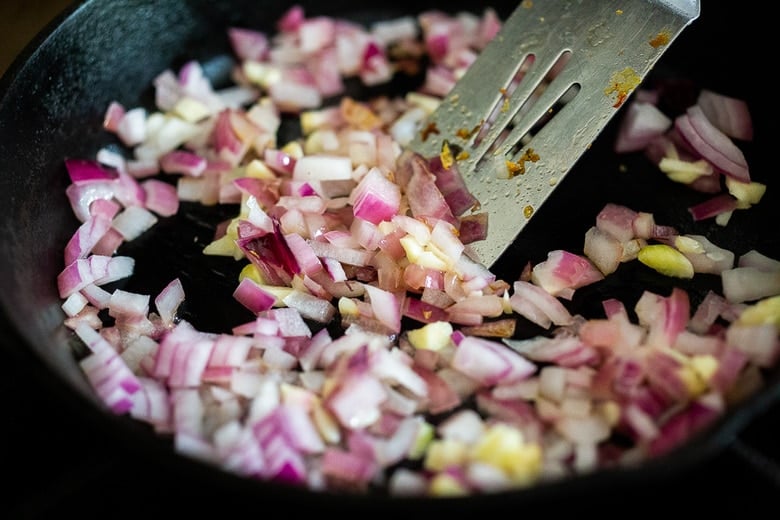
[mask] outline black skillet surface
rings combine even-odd
[[[141,2],[136,0],[90,1],[77,4],[23,53],[0,82],[0,202],[3,213],[0,255],[3,318],[0,324],[4,361],[3,391],[9,400],[29,400],[30,406],[19,406],[13,427],[22,431],[26,421],[49,429],[28,435],[31,441],[18,447],[23,473],[42,485],[41,491],[13,487],[18,512],[57,510],[65,504],[80,508],[70,490],[88,481],[99,494],[90,500],[88,490],[80,489],[85,506],[115,502],[120,511],[226,511],[237,506],[259,512],[270,503],[306,510],[428,512],[522,510],[611,509],[632,496],[646,507],[663,501],[646,502],[648,489],[687,496],[696,471],[721,453],[743,429],[759,421],[778,398],[778,371],[770,373],[768,388],[732,412],[713,429],[669,457],[631,471],[607,472],[511,494],[434,502],[320,495],[240,479],[173,455],[169,446],[136,421],[100,412],[73,358],[75,343],[60,325],[62,317],[54,279],[62,267],[62,248],[77,225],[63,194],[68,179],[61,160],[66,156],[91,157],[101,146],[117,144],[99,128],[106,105],[116,98],[127,106],[151,103],[150,82],[158,72],[193,58],[201,60],[215,79],[226,76],[228,44],[223,30],[231,24],[272,30],[271,25],[290,4],[250,1]],[[648,83],[675,78],[690,80],[692,88],[704,87],[748,100],[755,120],[757,140],[745,149],[754,180],[769,184],[766,198],[755,208],[736,212],[728,226],[692,222],[685,208],[704,196],[667,181],[639,155],[616,156],[610,150],[616,123],[607,129],[495,267],[496,273],[508,279],[516,277],[527,260],[538,261],[552,248],[581,249],[582,237],[605,202],[616,202],[655,213],[657,222],[709,236],[711,240],[740,254],[752,248],[780,259],[777,231],[779,191],[774,189],[769,152],[769,99],[744,62],[759,45],[750,12],[735,12],[728,3],[708,2],[701,15],[662,58]],[[235,213],[231,207],[216,212],[190,206],[183,214],[162,222],[154,232],[122,251],[138,258],[138,271],[123,289],[156,291],[175,276],[181,276],[187,290],[186,318],[202,329],[220,329],[246,320],[245,311],[230,298],[238,265],[201,256],[200,249],[210,240],[215,222]],[[672,283],[635,263],[625,265],[609,281],[578,292],[573,309],[591,314],[606,293],[633,300],[644,287],[664,294]],[[367,21],[412,13],[408,7],[389,2],[356,3],[336,0],[327,4],[304,2],[307,14],[321,13]],[[718,279],[701,276],[683,286],[691,292],[694,304]],[[59,449],[75,452],[57,459],[46,444],[62,437],[70,440]],[[408,77],[376,92],[396,93],[414,84]],[[481,9],[472,2],[452,2],[446,10]],[[494,3],[506,15],[513,3]],[[680,486],[668,490],[663,484],[682,479]],[[417,2],[415,12],[438,4]],[[33,405],[53,417],[42,421]],[[46,480],[56,463],[59,477]],[[696,498],[697,510],[712,501]],[[691,99],[668,100],[679,107]]]

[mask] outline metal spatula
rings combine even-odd
[[[511,243],[630,95],[681,31],[699,16],[700,0],[524,0],[505,22],[502,28],[427,120],[409,147],[426,157],[441,155],[447,161],[452,157],[468,188],[481,204],[479,211],[488,211],[488,237],[471,245],[481,262],[490,267]]]

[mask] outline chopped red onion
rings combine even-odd
[[[129,414],[170,439],[175,452],[250,478],[274,480],[316,491],[342,489],[361,493],[383,484],[393,494],[491,493],[667,453],[707,426],[727,408],[725,396],[755,387],[759,370],[774,365],[780,356],[776,319],[741,321],[747,310],[762,311],[762,299],[780,295],[780,261],[751,250],[739,258],[706,238],[657,221],[654,215],[615,203],[604,205],[585,234],[582,251],[551,250],[543,261],[519,265],[516,280],[501,280],[472,257],[468,245],[487,236],[488,218],[463,182],[456,161],[445,167],[443,157],[421,157],[404,149],[424,120],[502,25],[495,12],[449,14],[433,10],[367,27],[327,16],[310,16],[295,4],[278,21],[275,36],[234,26],[225,34],[237,60],[233,86],[215,91],[198,61],[187,61],[178,71],[166,70],[154,78],[154,108],[126,107],[114,101],[105,110],[103,128],[119,137],[129,153],[101,149],[93,159],[66,158],[65,164],[71,183],[65,191],[79,225],[64,250],[64,267],[57,280],[66,325],[90,350],[80,364],[97,395],[114,414]],[[628,108],[614,147],[618,152],[643,151],[666,175],[712,197],[688,209],[694,221],[715,216],[722,225],[733,211],[756,204],[765,186],[749,182],[748,165],[738,141],[753,138],[746,104],[703,90],[696,104],[673,120],[658,109],[658,92],[647,92]],[[118,254],[124,244],[151,230],[160,218],[176,215],[183,202],[238,207],[235,217],[221,221],[204,253],[228,256],[246,264],[232,294],[247,315],[228,331],[200,331],[181,317],[186,279],[175,278],[154,296],[109,286],[134,274],[134,258]],[[677,287],[664,296],[646,289],[634,306],[607,296],[600,302],[601,316],[573,314],[568,307],[578,289],[601,282],[653,242],[687,257],[695,272],[721,277],[722,292],[709,292],[693,311],[688,293]],[[401,53],[405,61],[427,57],[430,62],[419,90],[401,98],[352,99],[344,96],[347,76],[372,87],[402,73]],[[279,146],[276,141],[282,118],[298,115],[303,135]],[[520,319],[545,331],[518,338]],[[342,96],[342,103],[323,108],[323,98]]]

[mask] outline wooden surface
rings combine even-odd
[[[53,19],[71,4],[72,0],[0,0],[0,75],[4,74],[6,70],[16,57],[35,36]]]

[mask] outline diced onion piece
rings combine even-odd
[[[441,155],[425,158],[403,148],[502,25],[493,9],[453,16],[435,10],[374,25],[371,29],[326,16],[309,16],[296,4],[279,18],[276,36],[233,26],[227,35],[237,60],[232,85],[215,91],[203,66],[193,59],[153,78],[155,112],[110,103],[102,127],[118,136],[130,154],[103,147],[93,160],[66,158],[68,200],[80,225],[65,248],[65,266],[57,278],[65,324],[89,349],[79,364],[99,398],[116,414],[128,414],[171,436],[176,451],[240,474],[323,490],[334,488],[364,490],[386,483],[391,494],[456,495],[510,490],[546,479],[667,452],[707,425],[734,400],[758,387],[760,371],[779,360],[780,262],[753,249],[739,258],[705,238],[656,221],[654,215],[614,203],[604,205],[585,235],[582,253],[554,249],[538,264],[524,263],[512,284],[500,279],[472,257],[468,244],[487,236],[488,217],[465,185],[456,164],[465,154],[448,135]],[[735,211],[758,204],[767,186],[750,180],[744,153],[731,138],[749,140],[753,133],[746,104],[708,91],[674,121],[659,110],[660,90],[637,92],[613,144],[618,152],[643,151],[669,178],[712,197],[688,209],[695,221],[711,217],[724,226]],[[201,332],[183,318],[183,282],[175,277],[155,297],[108,285],[133,274],[134,259],[116,254],[121,246],[179,211],[181,201],[210,206],[236,204],[239,213],[220,222],[202,253],[244,261],[233,296],[252,316],[225,332]],[[689,294],[677,286],[666,296],[645,289],[632,309],[613,297],[595,303],[605,317],[588,318],[568,311],[577,289],[600,281],[633,258],[668,276],[688,279],[698,273],[720,274],[724,291],[707,293],[691,317]],[[357,100],[345,95],[348,75],[368,86],[379,85],[424,56],[429,62],[420,90],[396,99]],[[276,146],[282,119],[297,114],[304,136]],[[548,330],[543,334],[515,340],[518,318]],[[332,96],[343,96],[339,104],[321,105]],[[559,74],[562,59],[548,76]]]
[[[666,132],[672,125],[672,120],[653,104],[639,101],[634,101],[627,107],[622,119],[613,148],[616,153],[625,153],[643,150],[652,140]]]
[[[153,213],[146,209],[139,206],[129,206],[122,211],[113,219],[113,226],[122,236],[126,241],[134,240],[157,223],[158,219]]]
[[[266,291],[254,281],[250,278],[246,277],[240,281],[233,294],[234,298],[251,311],[256,314],[269,309],[273,306],[276,301],[275,297]]]
[[[154,299],[155,307],[163,323],[167,325],[173,325],[177,310],[185,298],[184,290],[180,279],[176,278],[169,283]]]
[[[754,267],[737,267],[722,271],[721,276],[724,295],[729,302],[736,303],[759,300],[766,297],[780,294],[780,271],[764,271]]]
[[[730,137],[745,141],[751,141],[753,137],[753,127],[752,120],[747,103],[743,100],[721,94],[708,89],[702,89],[699,94],[696,103],[714,126]]]
[[[399,212],[401,201],[401,191],[398,185],[390,181],[378,168],[374,167],[362,178],[352,193],[354,212],[355,216],[376,224],[385,221],[390,221],[394,215]]]

